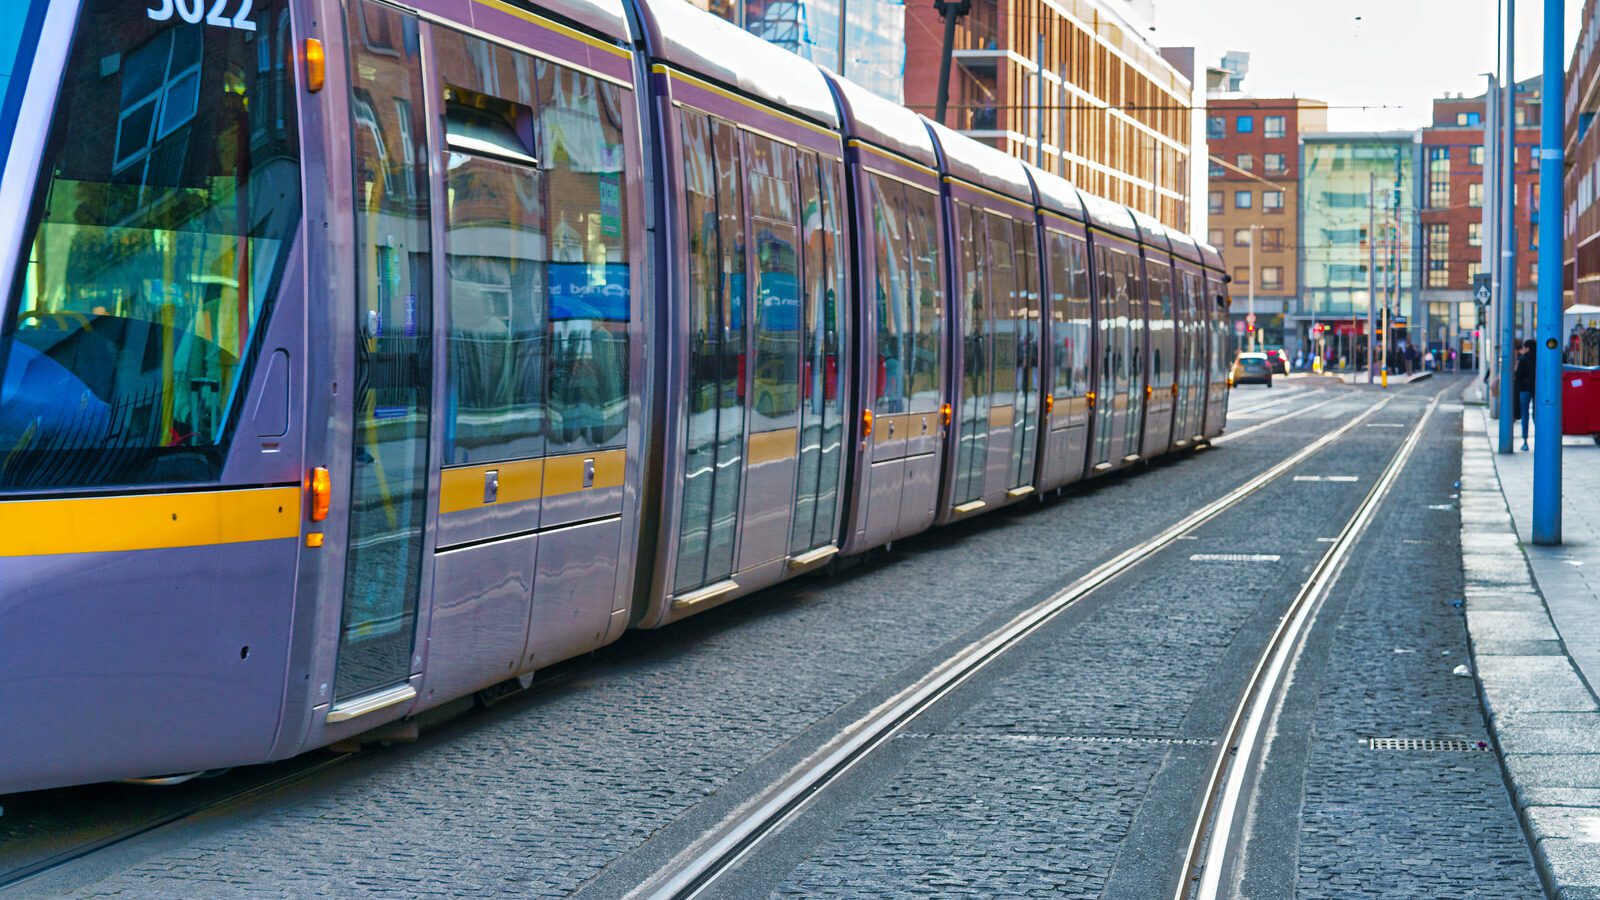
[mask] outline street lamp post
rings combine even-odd
[[[1516,189],[1515,176],[1516,99],[1515,54],[1515,0],[1507,0],[1505,37],[1506,41],[1504,77],[1502,83],[1504,98],[1500,105],[1501,125],[1501,153],[1498,162],[1501,194],[1498,211],[1502,221],[1498,236],[1501,253],[1501,302],[1498,312],[1501,319],[1493,324],[1499,336],[1498,367],[1500,389],[1497,452],[1512,453],[1512,424],[1515,395],[1513,376],[1515,361],[1515,339],[1514,326],[1519,280],[1516,265],[1515,206]]]
[[[1540,201],[1538,264],[1538,332],[1541,345],[1536,351],[1536,439],[1533,478],[1532,538],[1536,545],[1562,544],[1562,442],[1561,438],[1563,289],[1563,243],[1565,110],[1564,105],[1564,12],[1562,0],[1545,0],[1543,97],[1541,102]]]

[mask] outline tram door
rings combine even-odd
[[[961,238],[962,280],[960,285],[961,323],[962,382],[959,433],[953,498],[958,504],[976,501],[983,496],[985,465],[987,460],[992,374],[990,370],[991,342],[988,298],[990,257],[984,218],[970,204],[957,202],[957,226]]]
[[[353,80],[352,93],[356,288],[351,486],[343,600],[333,700],[335,704],[405,682],[413,669],[414,634],[422,577],[424,529],[427,509],[432,353],[430,214],[424,97],[417,20],[387,6],[364,0],[349,6]]]
[[[802,150],[798,155],[804,263],[801,319],[800,440],[796,502],[790,540],[790,554],[796,556],[832,544],[836,539],[840,461],[844,448],[844,410],[846,373],[841,369],[844,313],[839,275],[845,251],[839,219],[838,163],[822,161],[816,153]]]
[[[1122,395],[1125,389],[1123,372],[1124,346],[1126,331],[1126,299],[1120,260],[1125,254],[1108,249],[1103,243],[1096,243],[1093,252],[1095,291],[1094,301],[1099,351],[1094,382],[1095,400],[1093,420],[1093,434],[1089,464],[1092,469],[1102,470],[1114,467],[1113,450],[1121,447],[1120,435],[1114,438],[1113,429],[1118,420],[1117,406],[1123,402]],[[1120,290],[1124,294],[1119,302],[1118,295]]]
[[[1131,254],[1117,254],[1120,265],[1118,299],[1119,317],[1124,324],[1125,348],[1124,386],[1127,393],[1127,411],[1121,452],[1124,462],[1131,461],[1140,454],[1147,405],[1146,386],[1150,380],[1149,361],[1146,357],[1148,333],[1148,283],[1141,275],[1142,266],[1139,257]]]
[[[1015,302],[1012,319],[1016,342],[1015,373],[1015,405],[1009,470],[1005,488],[1014,489],[1033,483],[1038,442],[1040,371],[1041,298],[1032,223],[1014,219],[1011,224],[1015,250]]]
[[[748,354],[748,448],[737,567],[740,572],[784,557],[788,552],[797,483],[802,332],[801,251],[796,191],[797,148],[753,132],[741,132],[750,226],[750,260],[755,274]]]

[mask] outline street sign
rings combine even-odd
[[[1490,301],[1491,297],[1490,286],[1490,276],[1486,274],[1480,274],[1473,277],[1474,285],[1474,299],[1477,304],[1482,305],[1487,305]]]

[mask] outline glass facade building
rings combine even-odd
[[[1336,365],[1341,358],[1351,365],[1361,365],[1370,334],[1366,320],[1370,308],[1374,314],[1374,331],[1381,328],[1386,306],[1390,317],[1390,349],[1402,345],[1417,311],[1417,140],[1414,132],[1358,134],[1334,133],[1303,136],[1301,147],[1302,178],[1299,255],[1302,286],[1298,334],[1302,348],[1315,348]],[[1376,272],[1370,272],[1375,240]]]
[[[904,102],[904,74],[906,53],[904,0],[690,0],[762,38],[847,77],[876,94],[895,103]],[[845,38],[841,46],[839,31],[841,8],[848,23]]]

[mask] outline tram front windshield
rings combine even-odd
[[[19,253],[15,280],[0,293],[0,489],[41,489],[216,481],[301,216],[294,55],[287,0],[85,0],[74,30],[29,207],[22,247],[0,248],[0,253]]]

